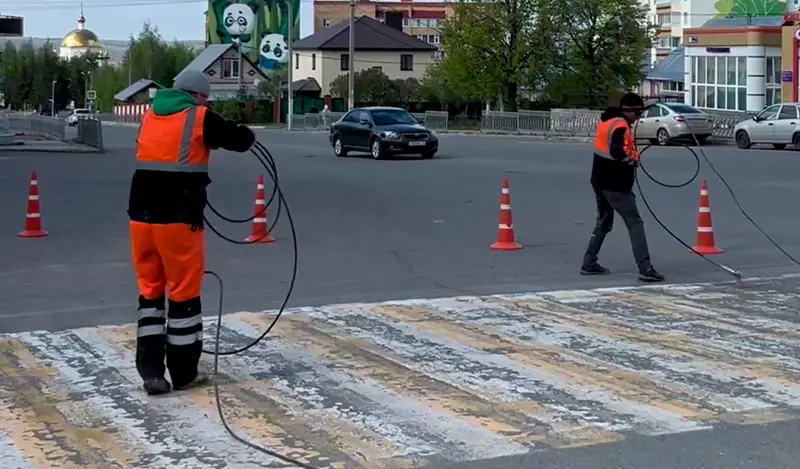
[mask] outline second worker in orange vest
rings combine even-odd
[[[204,233],[203,212],[206,205],[206,188],[210,183],[208,168],[211,149],[221,148],[238,152],[247,151],[255,141],[255,136],[248,127],[225,120],[205,106],[210,92],[210,83],[201,71],[188,69],[182,72],[175,80],[174,88],[159,90],[143,118],[137,140],[136,169],[132,179],[128,209],[133,262],[140,294],[136,360],[137,368],[148,394],[160,394],[188,388],[206,382],[208,377],[198,370],[203,336],[201,301],[201,285],[204,269]],[[170,373],[172,384],[165,378],[166,368]]]
[[[598,255],[606,236],[612,229],[615,210],[621,216],[627,227],[639,273],[640,280],[648,282],[660,282],[665,278],[652,266],[643,222],[640,216],[633,191],[635,179],[635,169],[639,159],[639,154],[635,147],[631,127],[644,110],[644,102],[636,93],[628,93],[621,99],[619,108],[609,108],[602,114],[594,144],[594,157],[591,178],[591,184],[596,197],[597,213],[596,224],[583,259],[581,275],[607,275],[610,271],[598,263]]]

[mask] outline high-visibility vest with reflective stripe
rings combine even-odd
[[[173,172],[207,172],[210,154],[210,149],[203,144],[203,125],[207,107],[201,106],[188,108],[180,112],[169,115],[158,115],[153,112],[152,108],[147,110],[142,121],[137,139],[136,168],[142,170],[149,170]]]
[[[616,160],[610,155],[610,148],[612,135],[618,128],[625,128],[625,141],[624,146],[626,154],[630,155],[634,148],[634,141],[630,133],[630,128],[627,122],[624,118],[614,118],[607,121],[601,122],[598,125],[597,131],[594,143],[594,153],[598,156],[612,160]],[[628,160],[627,157],[623,162]]]

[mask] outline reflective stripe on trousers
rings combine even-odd
[[[167,343],[171,345],[181,346],[190,345],[198,341],[202,341],[203,337],[202,329],[198,331],[198,326],[202,326],[202,314],[198,314],[187,318],[174,318],[169,320],[168,325]]]
[[[139,319],[137,323],[137,337],[159,336],[166,334],[166,311],[162,309],[150,308],[144,308],[139,310]]]

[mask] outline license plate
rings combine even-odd
[[[423,146],[427,143],[424,141],[410,141],[408,142],[409,146]]]

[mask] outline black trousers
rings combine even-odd
[[[652,266],[643,222],[640,216],[633,192],[615,192],[602,190],[593,186],[597,207],[597,217],[596,224],[583,259],[583,266],[588,267],[597,263],[599,253],[606,236],[613,229],[614,212],[618,213],[622,218],[628,230],[634,257],[641,274],[653,268]]]
[[[163,377],[168,368],[174,386],[183,386],[197,378],[199,361],[202,353],[202,319],[200,298],[179,302],[169,301],[169,313],[165,307],[166,301],[164,297],[152,300],[139,296],[136,361],[137,369],[143,380]]]

